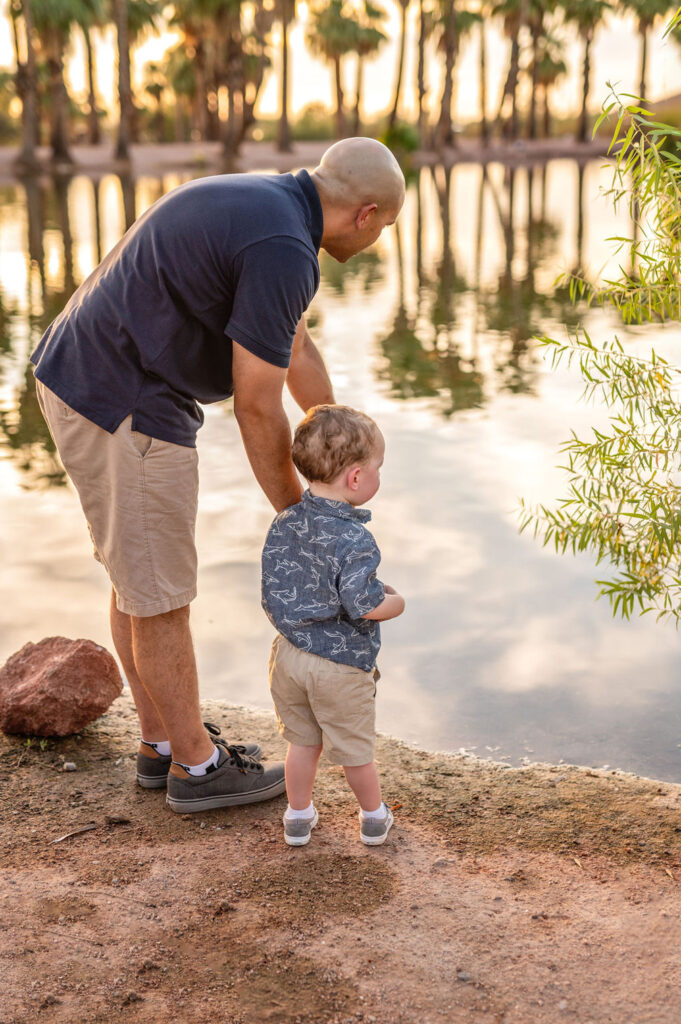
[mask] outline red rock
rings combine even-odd
[[[36,736],[65,736],[78,732],[103,713],[122,692],[122,680],[116,661],[107,650],[89,640],[83,639],[73,640],[62,637],[49,637],[36,644],[28,643],[19,651],[10,657],[0,671],[0,727],[4,732]]]

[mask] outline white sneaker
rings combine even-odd
[[[363,843],[370,846],[383,845],[393,824],[394,818],[392,813],[384,802],[385,818],[374,818],[376,817],[365,818],[362,811],[359,812],[360,824],[360,837]]]
[[[311,836],[311,832],[318,822],[318,813],[315,807],[313,816],[309,818],[287,818],[285,814],[283,818],[284,828],[284,837],[287,844],[293,846],[299,846],[306,845],[310,840]]]

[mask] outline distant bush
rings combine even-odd
[[[395,153],[398,157],[402,154],[406,155],[415,152],[419,147],[420,143],[418,131],[415,126],[404,122],[397,122],[396,124],[386,129],[380,137],[380,141]]]

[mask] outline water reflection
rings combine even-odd
[[[396,282],[396,301],[378,341],[382,358],[377,374],[395,400],[427,399],[445,417],[483,405],[497,391],[534,394],[537,369],[532,340],[550,320],[568,320],[575,315],[565,289],[556,289],[553,280],[537,284],[537,268],[556,263],[562,227],[547,211],[549,165],[527,168],[479,167],[422,169],[411,178],[407,193],[412,216],[403,215],[395,226],[394,264],[390,266],[384,250],[375,248],[342,265],[322,254],[322,274],[325,287],[338,297],[358,294],[368,302],[390,274]],[[37,407],[27,356],[47,324],[58,314],[78,284],[149,204],[180,181],[182,177],[133,179],[128,173],[92,179],[60,177],[49,183],[31,178],[0,190],[4,211],[2,232],[4,248],[9,238],[12,258],[0,274],[0,384],[4,387],[0,426],[6,449],[25,476],[24,487],[64,482]],[[575,267],[582,264],[584,245],[584,163],[569,167],[576,187]],[[494,273],[490,273],[489,237],[495,237]],[[17,287],[19,262],[26,266],[24,288]],[[456,191],[464,195],[464,217],[456,216],[462,202]],[[17,242],[23,221],[24,239]]]

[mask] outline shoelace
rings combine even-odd
[[[220,738],[221,730],[219,726],[209,722],[203,722],[204,727],[214,739],[215,744],[231,751],[236,751],[241,760],[245,758],[253,763],[258,764],[256,760],[246,754],[246,746],[239,744],[228,744],[224,738]]]
[[[264,770],[262,764],[251,757],[243,753],[243,748],[237,745],[229,745],[223,740],[215,740],[221,747],[227,751],[230,757],[230,764],[234,765],[241,772],[246,774],[247,769],[255,770],[261,772]]]

